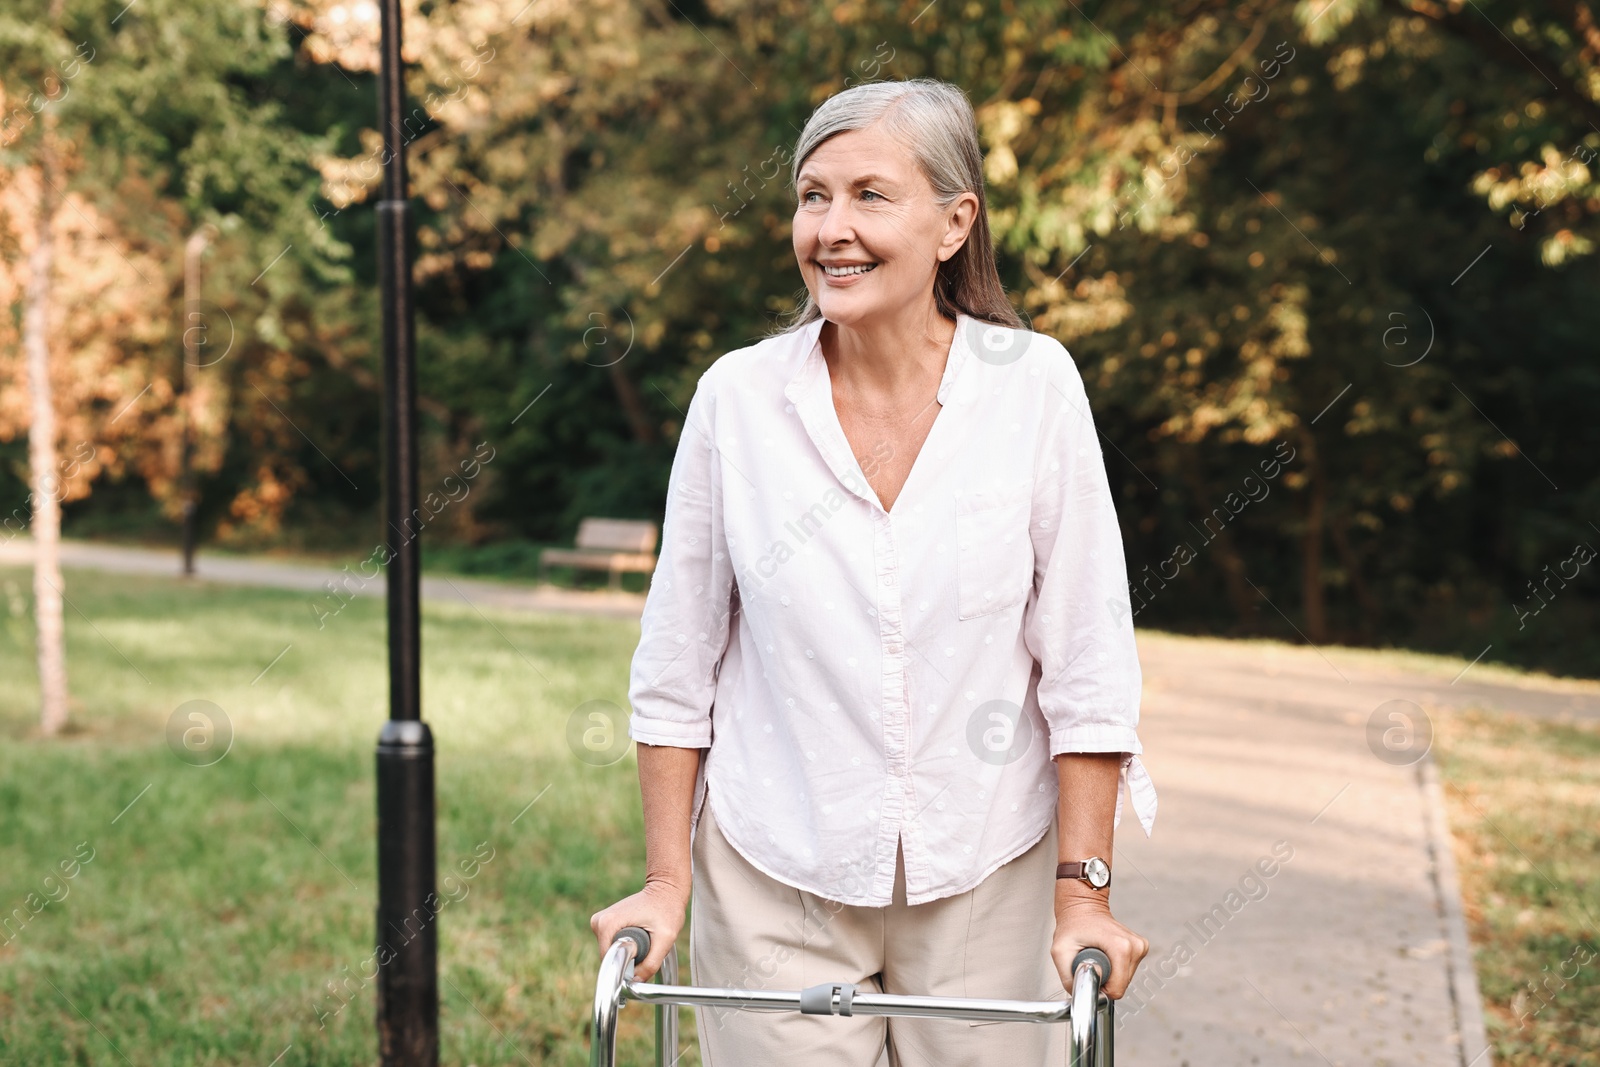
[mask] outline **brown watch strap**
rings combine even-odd
[[[1087,864],[1084,860],[1057,864],[1056,879],[1074,879],[1087,881]]]

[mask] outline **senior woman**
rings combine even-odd
[[[1102,948],[1113,962],[1107,993],[1121,997],[1149,943],[1112,917],[1107,879],[1124,788],[1147,835],[1155,814],[1155,792],[1137,757],[1140,681],[1120,535],[1084,388],[1071,358],[1056,340],[1027,330],[1006,299],[994,264],[973,111],[960,88],[923,79],[859,85],[829,98],[808,120],[794,156],[793,248],[809,295],[791,327],[718,359],[698,380],[671,471],[660,559],[646,600],[629,689],[644,809],[647,867],[643,889],[591,917],[602,950],[626,924],[654,935],[636,976],[653,976],[680,933],[692,897],[690,979],[695,985],[795,989],[834,980],[905,994],[1064,1000],[1071,958],[1082,945]],[[1065,1027],[930,1019],[698,1011],[702,1054],[709,1067],[872,1067],[884,1053],[898,1066],[1031,1065],[1065,1060]]]

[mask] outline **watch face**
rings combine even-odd
[[[1097,857],[1093,857],[1085,862],[1085,875],[1090,885],[1096,889],[1104,888],[1109,884],[1110,874],[1108,865],[1101,859]]]

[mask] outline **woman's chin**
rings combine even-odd
[[[852,294],[843,292],[831,293],[825,291],[816,302],[823,317],[829,321],[841,325],[853,325],[874,319],[886,311],[885,302],[880,299],[861,299]]]

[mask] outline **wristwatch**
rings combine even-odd
[[[1108,864],[1100,857],[1091,857],[1085,861],[1058,864],[1056,877],[1083,880],[1096,890],[1104,889],[1109,885],[1111,874]]]

